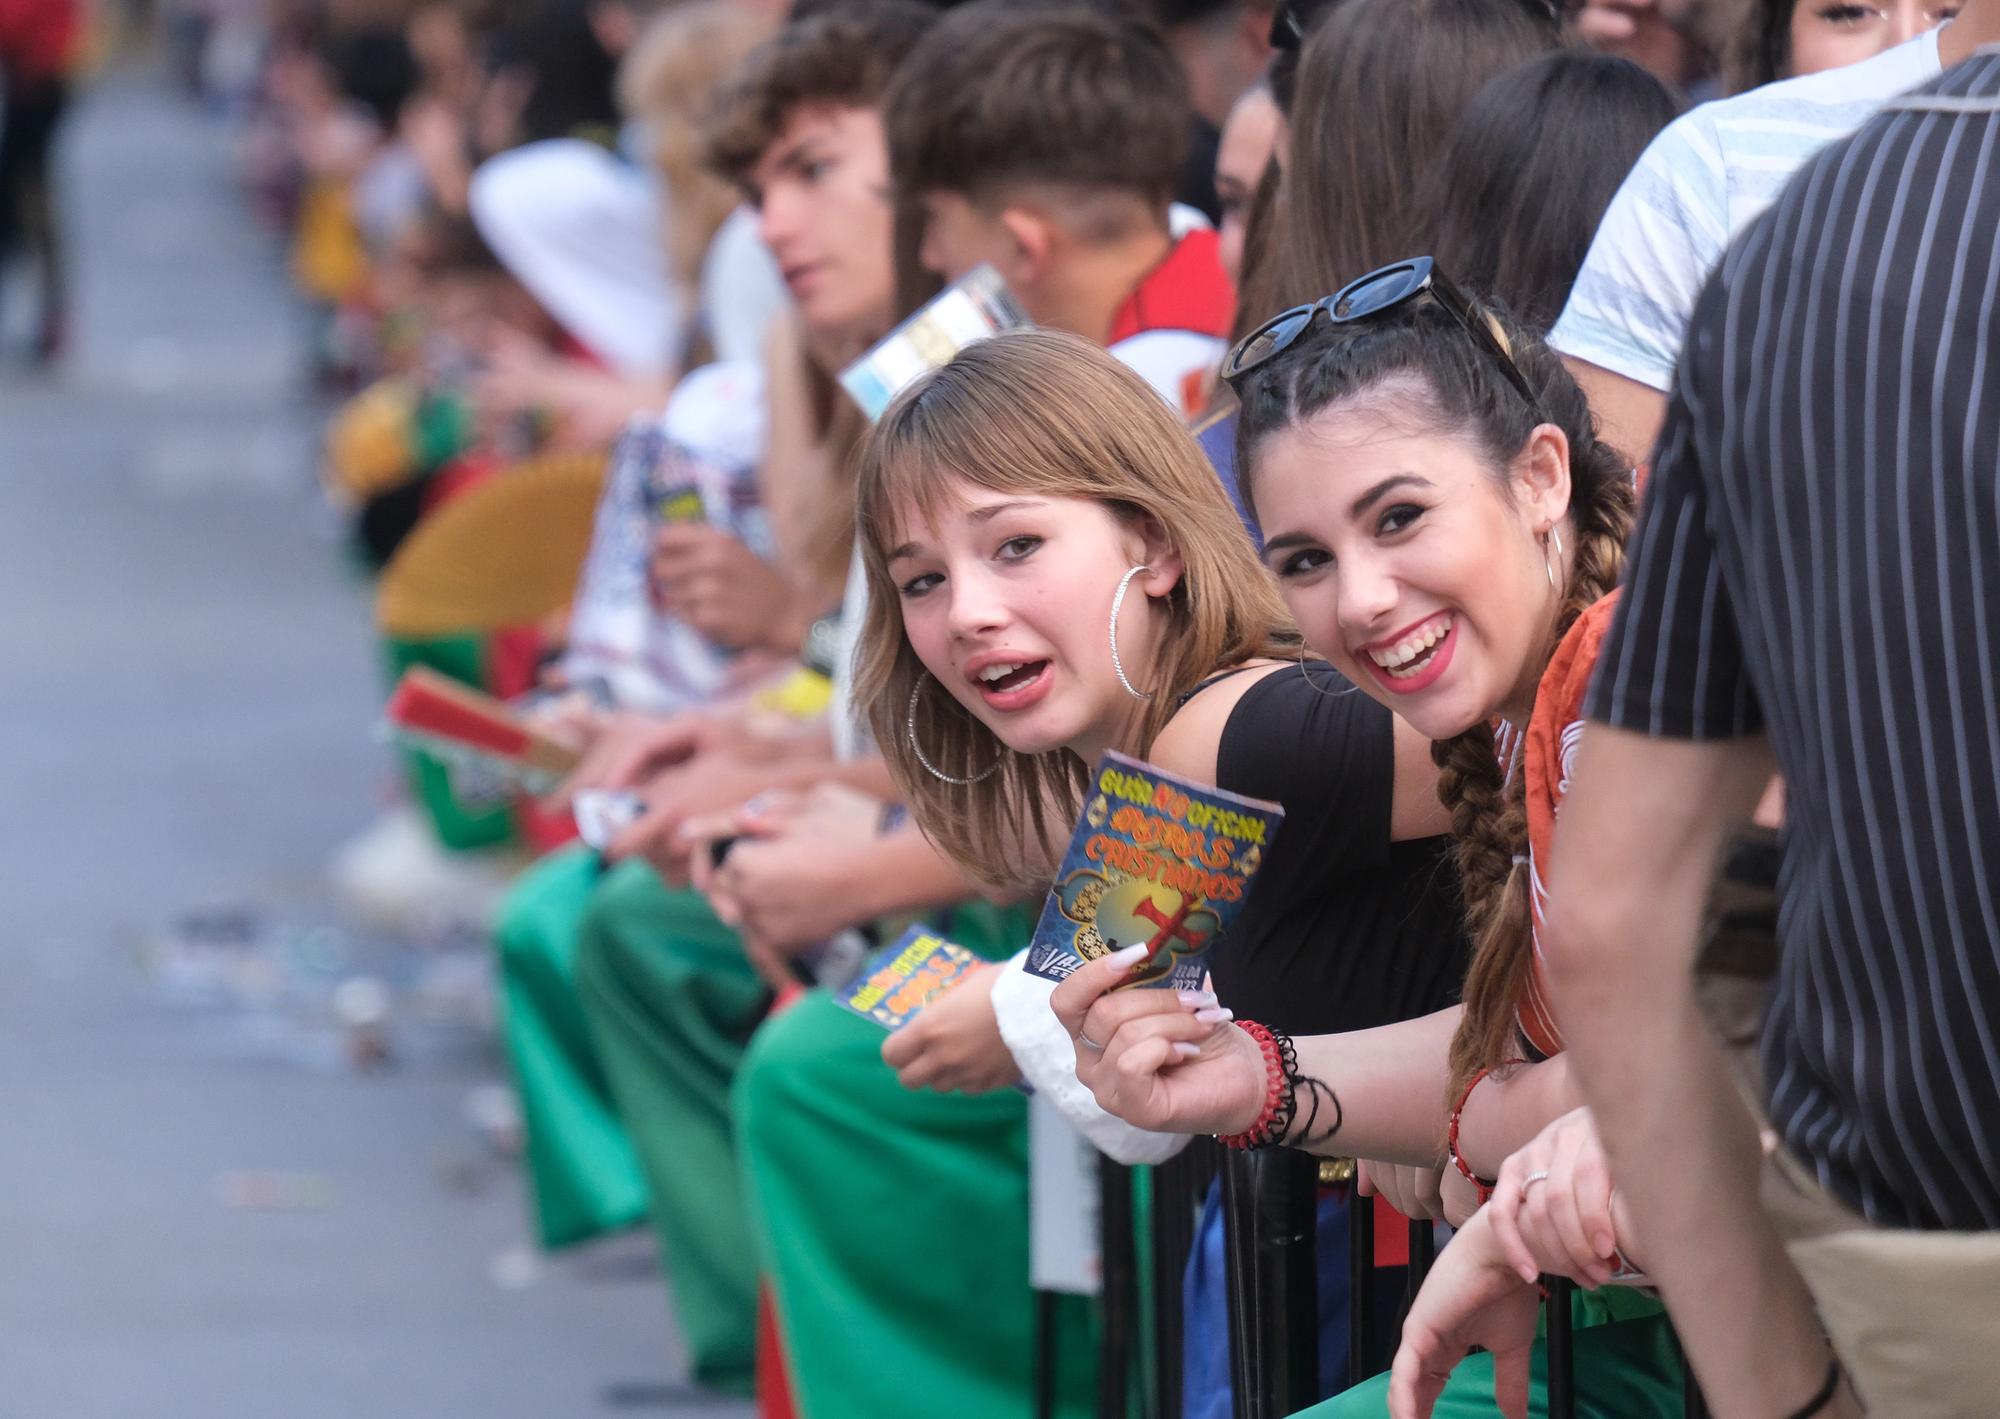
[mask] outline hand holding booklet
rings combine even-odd
[[[1282,806],[1198,784],[1111,750],[1098,761],[1090,776],[1083,811],[1037,925],[1024,967],[1033,975],[1060,982],[1088,961],[1143,942],[1152,950],[1116,987],[1201,988],[1209,957],[1236,919],[1283,817]]]
[[[894,1033],[905,1025],[936,997],[958,983],[966,974],[982,964],[979,956],[921,926],[911,928],[895,941],[869,956],[848,984],[835,992],[835,999],[846,1008]]]

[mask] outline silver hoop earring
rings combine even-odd
[[[1312,679],[1306,667],[1305,647],[1301,645],[1297,664],[1301,677],[1316,694],[1328,698],[1340,698],[1357,691],[1359,687],[1350,682],[1344,689],[1333,691],[1324,690]]]
[[[1117,678],[1127,693],[1137,700],[1148,701],[1153,698],[1152,693],[1137,689],[1127,676],[1123,666],[1118,644],[1118,619],[1129,584],[1134,577],[1150,570],[1147,565],[1135,565],[1128,570],[1119,583],[1112,602],[1108,629],[1111,658]]]
[[[1544,548],[1545,572],[1552,590],[1560,592],[1560,586],[1549,553],[1548,540],[1553,539],[1556,560],[1563,558],[1564,551],[1558,526],[1552,524],[1549,530],[1549,538],[1545,539]]]
[[[910,748],[922,767],[940,781],[959,786],[970,786],[990,777],[1001,767],[1002,759],[998,758],[982,772],[970,777],[958,777],[947,773],[935,766],[920,746],[917,733],[917,713],[922,686],[930,677],[927,671],[913,683],[906,716],[906,737]]]

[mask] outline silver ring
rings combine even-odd
[[[1536,1183],[1547,1181],[1550,1177],[1550,1173],[1545,1170],[1538,1170],[1530,1173],[1524,1178],[1521,1190],[1524,1197],[1530,1187]]]
[[[1103,1053],[1105,1046],[1094,1041],[1080,1030],[1076,1037],[1077,1042],[1097,1053]]]

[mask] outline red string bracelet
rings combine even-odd
[[[1447,1139],[1449,1156],[1459,1172],[1475,1186],[1479,1202],[1483,1205],[1490,1198],[1496,1185],[1495,1181],[1479,1178],[1465,1161],[1459,1149],[1459,1137],[1461,1116],[1474,1090],[1492,1071],[1490,1067],[1478,1070],[1468,1082],[1450,1117]]]
[[[1284,1052],[1277,1037],[1266,1027],[1253,1021],[1238,1021],[1237,1025],[1258,1044],[1266,1065],[1267,1087],[1263,1106],[1258,1116],[1247,1129],[1239,1133],[1219,1136],[1218,1142],[1235,1149],[1252,1149],[1266,1146],[1273,1141],[1273,1127],[1282,1115],[1291,1112],[1285,1106],[1289,1085]]]

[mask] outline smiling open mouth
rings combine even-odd
[[[1449,621],[1441,621],[1389,649],[1370,652],[1371,658],[1391,676],[1400,679],[1410,678],[1422,671],[1436,655],[1439,646],[1449,631]]]
[[[1444,612],[1426,620],[1388,644],[1369,647],[1364,651],[1369,668],[1386,687],[1396,692],[1412,692],[1429,684],[1441,674],[1450,659],[1455,640],[1456,618],[1453,613]]]
[[[994,664],[984,668],[974,677],[981,688],[990,693],[1003,694],[1020,689],[1034,682],[1049,664],[1045,659],[1007,664]]]

